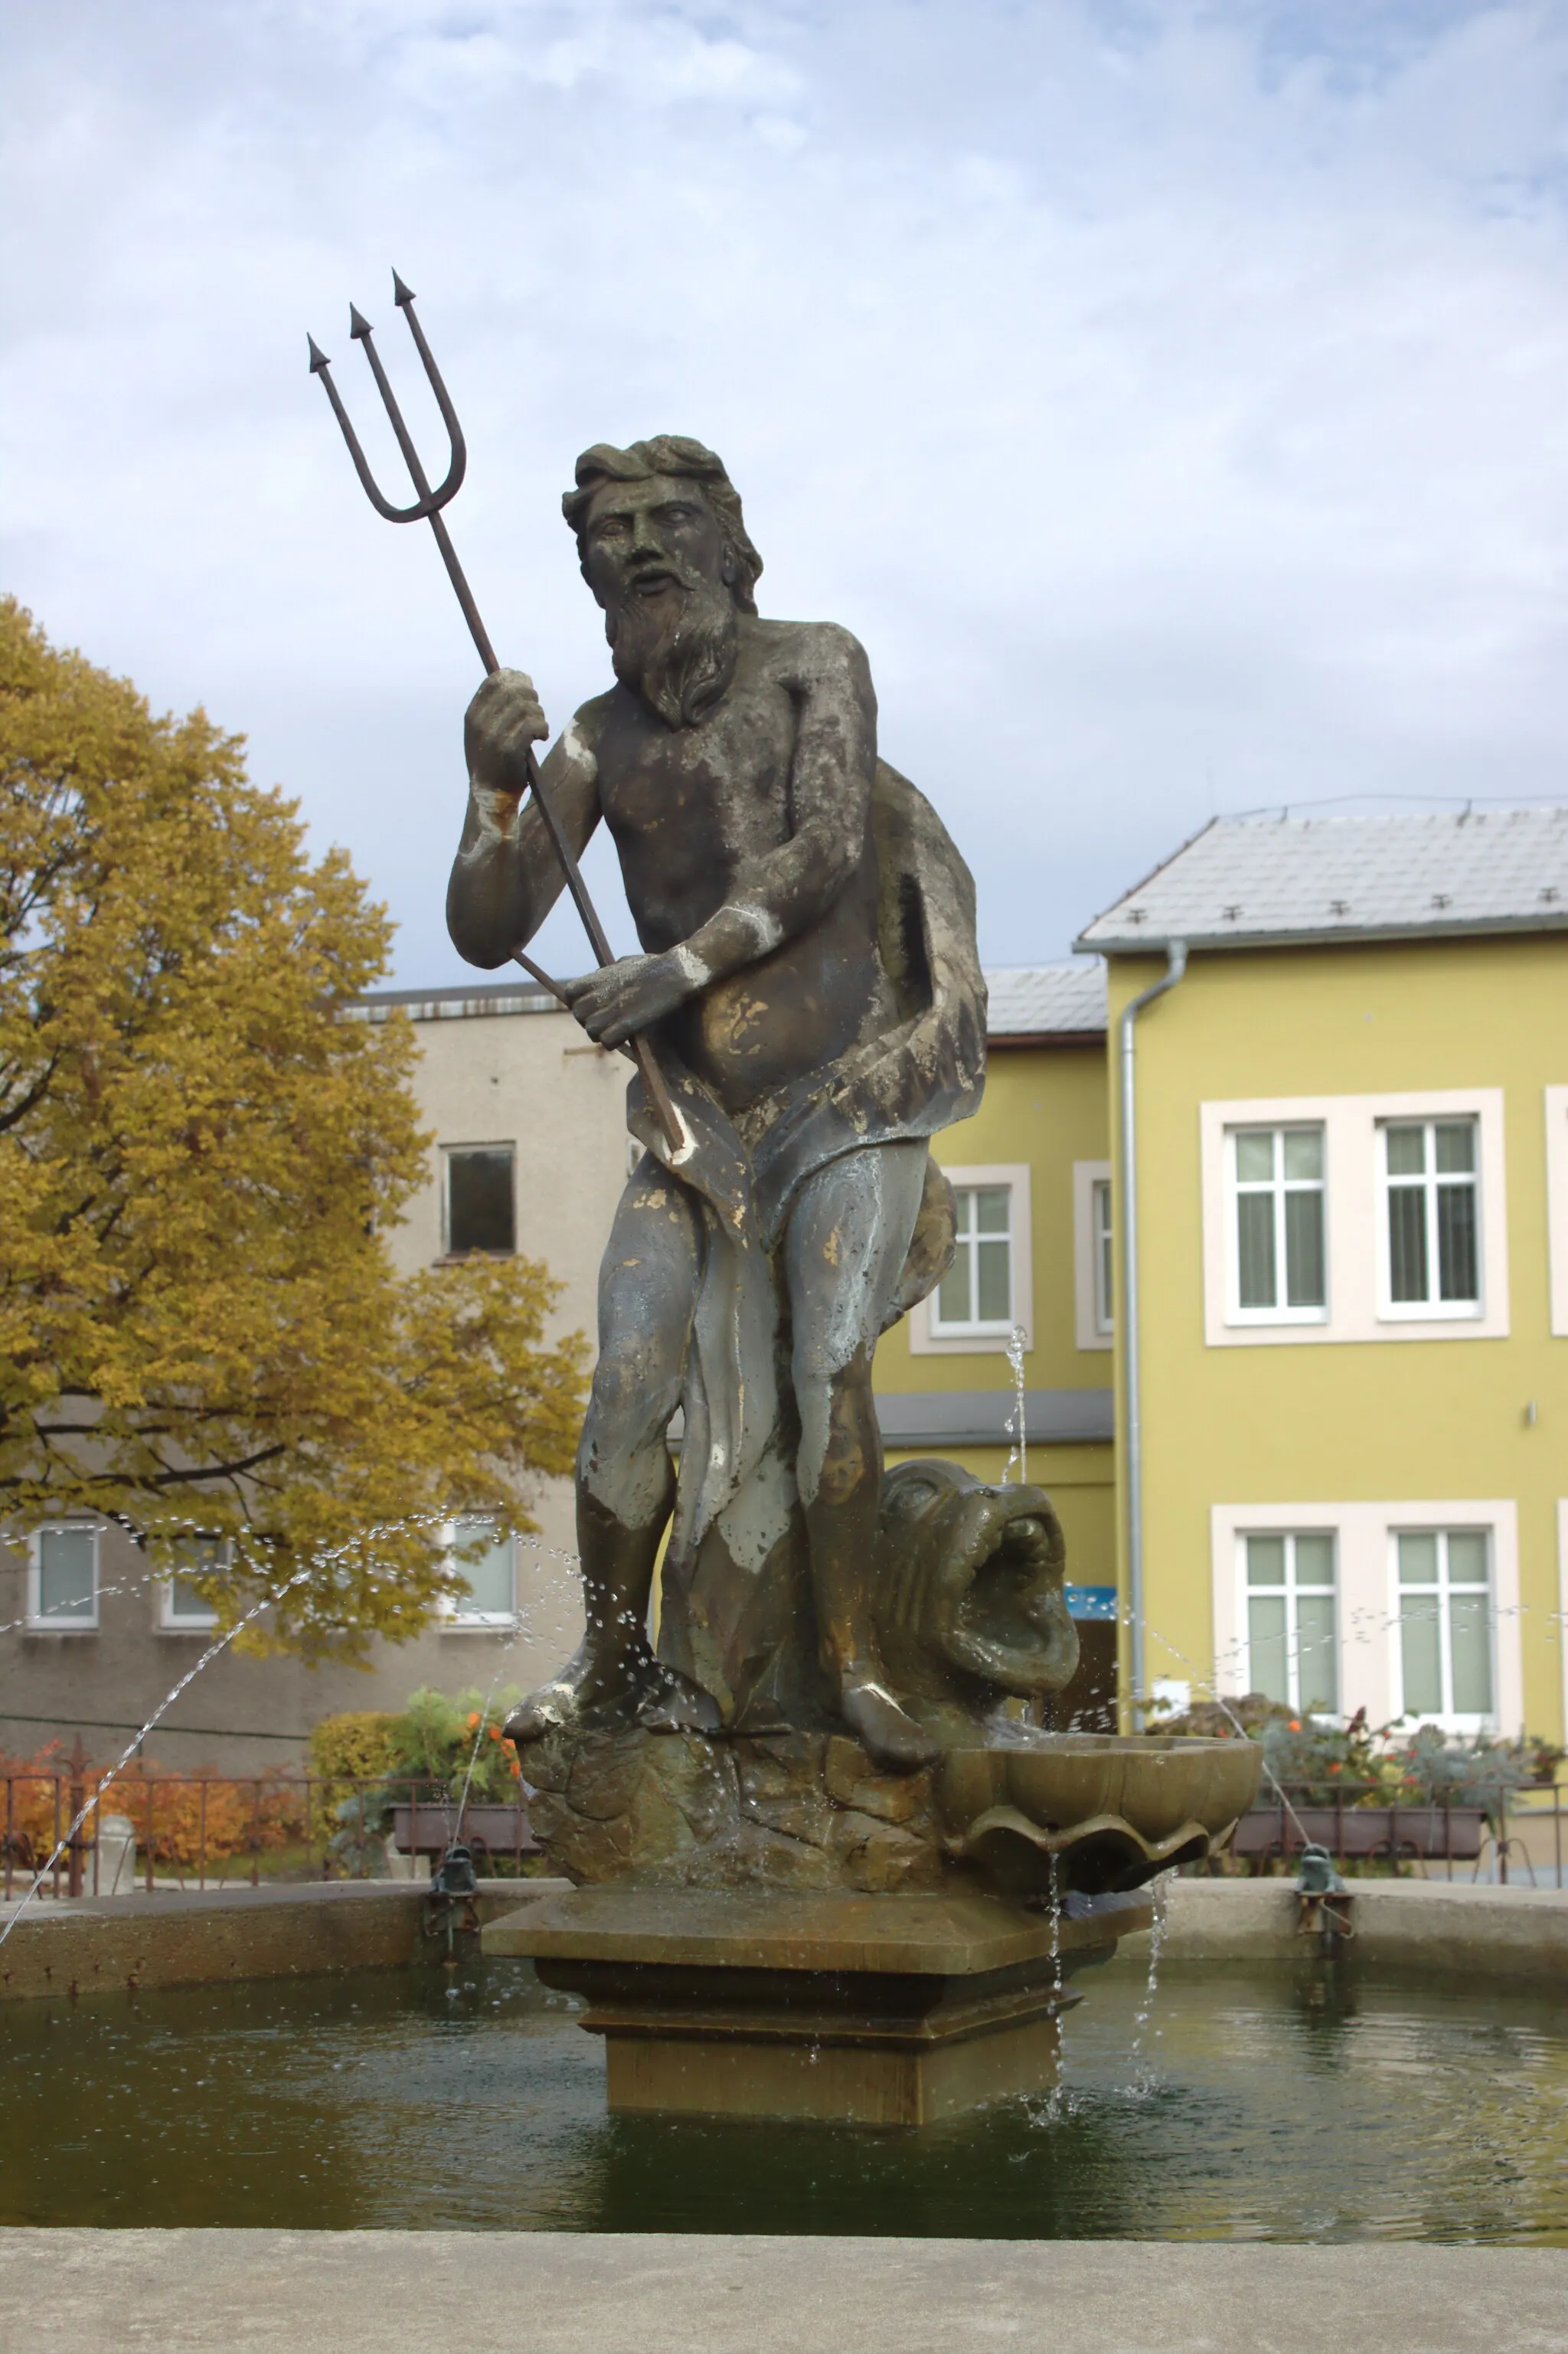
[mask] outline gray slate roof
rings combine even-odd
[[[1094,1036],[1107,1027],[1107,978],[1102,961],[1065,963],[1005,969],[987,972],[990,1002],[988,1034],[993,1038],[1075,1034]],[[354,1002],[347,1011],[371,1022],[384,1021],[392,1008],[401,1009],[415,1022],[555,1012],[556,1001],[536,986],[525,981],[474,984],[440,989],[376,991]]]
[[[1137,952],[1175,937],[1205,948],[1304,941],[1568,929],[1568,805],[1544,808],[1363,816],[1218,818],[1086,928],[1075,947],[1103,952]]]
[[[1097,959],[1093,962],[1062,962],[1032,967],[989,970],[986,974],[989,996],[988,1034],[991,1039],[1025,1036],[1104,1034],[1107,1020],[1107,969]]]
[[[384,1023],[393,1011],[400,1011],[416,1023],[556,1012],[558,1002],[537,985],[525,981],[517,983],[482,983],[437,989],[369,991],[344,1007],[349,1015],[373,1023]]]

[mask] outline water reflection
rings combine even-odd
[[[1065,2023],[1066,2070],[1058,2093],[918,2134],[605,2116],[601,2052],[522,1964],[472,1962],[454,1974],[439,1969],[9,2008],[3,2016],[6,2099],[0,2112],[0,2221],[42,2223],[808,2232],[1014,2237],[1340,2238],[1383,2236],[1568,2244],[1568,2008],[1526,1997],[1413,1988],[1312,1965],[1294,1978],[1167,1973],[1136,2067],[1128,2060],[1145,1982],[1135,1969],[1100,1975]]]

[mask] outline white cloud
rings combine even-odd
[[[860,0],[851,7],[408,0],[154,0],[45,12],[11,4],[5,164],[6,536],[4,574],[59,638],[252,736],[255,771],[302,794],[320,838],[343,840],[403,922],[399,979],[459,978],[440,926],[440,881],[461,811],[459,729],[473,660],[428,533],[393,531],[370,514],[303,358],[313,328],[389,484],[397,461],[344,324],[351,295],[366,310],[432,457],[440,436],[389,299],[388,262],[410,281],[469,432],[471,477],[450,518],[497,645],[533,670],[557,720],[603,681],[606,656],[557,508],[577,448],[659,429],[695,431],[726,453],[768,561],[764,609],[846,620],[872,650],[886,751],[933,791],[978,870],[986,950],[999,962],[1060,953],[1077,925],[1215,808],[1339,792],[1545,793],[1563,790],[1568,719],[1559,687],[1568,516],[1563,99],[1568,33],[1555,6],[1176,5],[1018,9],[999,0]],[[567,918],[555,917],[549,953],[580,961]]]

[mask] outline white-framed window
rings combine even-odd
[[[1342,1722],[1361,1710],[1374,1726],[1405,1716],[1404,1635],[1412,1629],[1410,1715],[1429,1717],[1457,1732],[1518,1727],[1525,1719],[1520,1609],[1519,1505],[1516,1499],[1449,1497],[1438,1499],[1274,1500],[1213,1504],[1210,1511],[1214,1689],[1231,1698],[1249,1690],[1249,1590],[1245,1539],[1252,1536],[1323,1534],[1331,1541],[1338,1649],[1337,1713]],[[1477,1621],[1483,1614],[1488,1630],[1491,1702],[1487,1712],[1417,1708],[1417,1700],[1470,1701],[1477,1696]],[[1444,1567],[1441,1548],[1417,1547],[1405,1555],[1412,1581],[1402,1586],[1400,1539],[1443,1537],[1462,1539]],[[1562,1516],[1563,1589],[1568,1597],[1568,1503]],[[1448,1683],[1443,1684],[1443,1643],[1448,1643]],[[1438,1681],[1431,1676],[1435,1623]],[[1448,1612],[1446,1635],[1435,1604]]]
[[[1033,1343],[1030,1174],[1027,1163],[946,1168],[955,1198],[955,1256],[940,1285],[910,1317],[910,1346],[916,1354],[1005,1350],[1014,1327],[1023,1328],[1026,1347]]]
[[[1092,1190],[1092,1233],[1095,1286],[1095,1313],[1097,1331],[1107,1336],[1113,1333],[1114,1270],[1111,1185],[1108,1177],[1096,1181]]]
[[[1391,1544],[1398,1639],[1395,1651],[1396,1710],[1402,1716],[1434,1722],[1454,1731],[1484,1731],[1497,1723],[1494,1607],[1490,1532],[1486,1527],[1394,1530]]]
[[[79,1522],[43,1526],[33,1532],[29,1542],[27,1621],[30,1628],[41,1630],[95,1630],[99,1624],[99,1531],[91,1523]]]
[[[1108,1350],[1113,1346],[1115,1284],[1111,1171],[1108,1161],[1080,1161],[1073,1163],[1075,1341],[1079,1351]]]
[[[1008,1334],[1012,1326],[1012,1194],[1009,1186],[955,1186],[955,1255],[932,1301],[931,1329],[938,1337]]]
[[[1383,1206],[1380,1227],[1380,1313],[1390,1319],[1479,1315],[1483,1307],[1478,1126],[1474,1118],[1383,1120],[1379,1127],[1380,1183]]]
[[[463,1516],[448,1524],[444,1535],[452,1567],[467,1586],[467,1593],[453,1598],[445,1623],[452,1628],[481,1628],[515,1626],[517,1617],[515,1543],[513,1536],[481,1516]]]
[[[1432,1092],[1202,1102],[1199,1107],[1205,1342],[1212,1348],[1506,1339],[1510,1330],[1503,1090],[1478,1087]],[[1321,1134],[1321,1178],[1312,1178],[1308,1129]],[[1425,1297],[1394,1298],[1395,1231],[1400,1291],[1418,1291],[1425,1251]],[[1457,1297],[1473,1264],[1476,1291],[1468,1301]],[[1241,1140],[1267,1134],[1239,1155]]]
[[[1335,1531],[1326,1529],[1247,1532],[1239,1539],[1239,1568],[1244,1587],[1245,1688],[1302,1712],[1334,1715],[1339,1710],[1339,1649]]]
[[[1568,1338],[1568,1085],[1545,1087],[1544,1101],[1550,1275],[1550,1329],[1555,1337]]]
[[[175,1565],[160,1583],[159,1625],[164,1632],[203,1633],[217,1624],[217,1613],[192,1584],[192,1576],[228,1567],[230,1550],[228,1541],[213,1537],[195,1536],[182,1540],[175,1549]]]
[[[448,1257],[513,1254],[516,1247],[514,1148],[510,1142],[443,1147],[443,1250]]]
[[[1235,1322],[1323,1321],[1328,1314],[1325,1128],[1318,1121],[1294,1125],[1232,1128],[1226,1133],[1226,1159],[1230,1202],[1230,1312]]]

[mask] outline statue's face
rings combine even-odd
[[[695,482],[677,477],[655,477],[626,483],[606,482],[595,493],[583,534],[583,570],[599,605],[609,610],[705,587],[714,589],[726,586],[726,551],[721,528]]]

